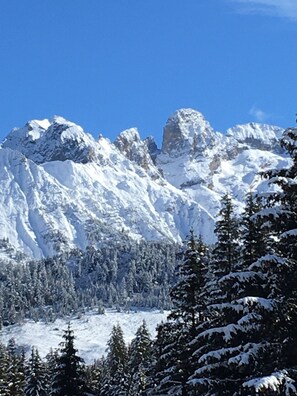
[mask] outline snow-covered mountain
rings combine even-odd
[[[216,215],[222,195],[228,192],[234,197],[236,204],[240,207],[248,190],[267,189],[267,184],[262,181],[258,173],[269,168],[288,166],[289,161],[280,147],[279,140],[283,133],[284,129],[274,126],[252,123],[244,125],[239,125],[229,129],[225,135],[214,130],[202,114],[192,109],[182,109],[175,112],[168,120],[164,128],[162,149],[157,158],[157,166],[162,172],[164,176],[170,183],[188,194],[192,199],[203,206],[212,216]]]
[[[158,149],[152,137],[142,140],[136,128],[123,131],[113,143],[101,136],[96,141],[92,135],[85,133],[81,127],[60,117],[49,120],[36,120],[28,122],[23,128],[13,129],[2,144],[0,151],[0,184],[2,193],[0,199],[0,238],[8,239],[15,248],[35,257],[52,255],[61,250],[76,247],[83,249],[87,246],[107,243],[111,240],[122,242],[129,238],[154,240],[181,241],[191,228],[202,235],[207,242],[213,242],[214,217],[218,209],[221,195],[228,191],[233,194],[239,205],[248,189],[266,189],[267,185],[261,181],[258,172],[272,167],[287,166],[289,162],[279,145],[279,139],[283,132],[282,128],[258,124],[241,125],[228,130],[226,135],[216,132],[199,112],[191,109],[181,109],[174,113],[165,124],[162,148]]]

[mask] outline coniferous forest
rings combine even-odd
[[[91,308],[117,305],[125,309],[135,306],[146,307],[171,308],[167,321],[158,325],[156,338],[152,339],[144,322],[137,331],[130,345],[125,344],[123,332],[118,324],[113,327],[107,347],[107,354],[87,367],[75,347],[75,335],[70,325],[65,329],[59,350],[50,350],[45,360],[41,359],[35,347],[27,358],[15,339],[4,345],[0,345],[0,395],[40,395],[70,396],[89,395],[99,396],[178,395],[226,396],[285,395],[297,395],[297,145],[297,129],[287,129],[281,143],[293,160],[289,169],[271,170],[261,175],[271,184],[271,192],[264,195],[249,193],[246,197],[245,208],[241,215],[237,215],[230,195],[223,196],[215,228],[217,243],[213,246],[206,246],[196,230],[190,230],[187,242],[181,255],[180,247],[159,243],[143,243],[97,249],[91,247],[84,252],[75,251],[52,258],[29,262],[20,260],[20,265],[2,262],[0,267],[1,325],[6,326],[26,319],[53,321],[57,317]]]

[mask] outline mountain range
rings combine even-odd
[[[123,244],[127,240],[162,240],[166,242],[182,242],[191,228],[208,243],[214,243],[213,229],[221,198],[227,192],[233,196],[237,211],[242,209],[245,195],[249,190],[263,192],[270,188],[258,173],[271,168],[289,167],[290,160],[283,151],[279,142],[284,130],[280,127],[263,124],[251,123],[230,128],[224,134],[214,130],[201,113],[192,109],[180,109],[169,117],[164,127],[162,147],[158,148],[152,136],[142,140],[137,129],[133,128],[121,132],[113,143],[100,135],[97,140],[77,125],[57,115],[51,119],[30,121],[22,128],[14,128],[2,143],[0,151],[0,238],[28,256],[36,258],[51,256],[62,251],[74,248],[85,249],[88,245],[101,246],[116,241]]]

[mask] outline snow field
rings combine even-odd
[[[5,344],[13,337],[17,344],[24,347],[27,355],[30,353],[32,345],[37,348],[42,359],[48,354],[51,348],[57,348],[62,340],[63,331],[67,328],[69,321],[76,337],[75,346],[78,350],[78,354],[83,357],[86,363],[90,364],[95,360],[106,354],[107,342],[110,336],[113,326],[119,323],[123,331],[126,343],[130,343],[144,319],[152,337],[154,337],[157,324],[166,319],[168,312],[153,311],[149,310],[124,312],[118,312],[111,309],[107,309],[104,314],[100,315],[94,312],[89,312],[79,317],[75,316],[62,319],[58,319],[52,323],[28,321],[21,325],[15,325],[6,327],[1,330],[1,342]]]

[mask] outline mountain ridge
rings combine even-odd
[[[0,199],[0,238],[8,238],[14,247],[34,257],[50,256],[62,251],[77,247],[84,249],[89,245],[101,245],[113,239],[124,242],[127,238],[181,242],[192,227],[208,243],[214,243],[213,229],[214,220],[220,204],[220,197],[227,192],[233,194],[236,205],[240,208],[246,192],[251,188],[265,191],[269,187],[256,175],[261,170],[289,165],[289,161],[279,146],[279,140],[284,130],[278,127],[252,123],[231,128],[226,135],[215,131],[201,113],[192,109],[180,109],[170,116],[164,128],[162,149],[157,147],[152,137],[142,140],[136,127],[122,132],[113,143],[101,136],[96,140],[81,127],[61,117],[56,116],[49,120],[32,120],[22,128],[14,128],[0,146],[0,183],[3,193]]]

